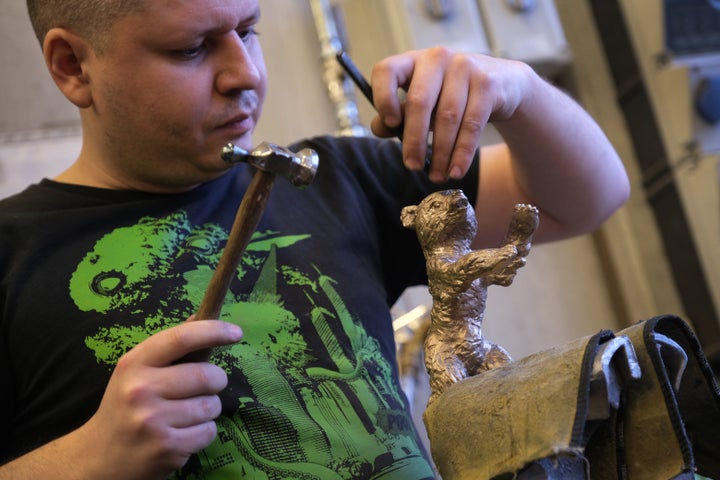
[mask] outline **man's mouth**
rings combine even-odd
[[[252,130],[254,125],[254,121],[252,115],[246,113],[242,113],[219,123],[215,130],[221,131],[229,134],[233,137],[237,136],[241,136]]]

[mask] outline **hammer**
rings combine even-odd
[[[226,245],[196,314],[194,320],[219,318],[226,294],[251,237],[257,226],[267,203],[275,178],[279,175],[288,179],[294,186],[303,189],[313,181],[319,162],[318,154],[308,147],[295,153],[286,148],[267,142],[263,142],[249,152],[229,142],[223,149],[220,157],[229,164],[247,163],[256,169],[252,179],[242,199],[232,226]],[[203,361],[209,358],[210,351],[198,351],[185,357],[183,361]]]

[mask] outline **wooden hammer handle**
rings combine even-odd
[[[230,284],[237,273],[238,266],[252,235],[257,227],[266,205],[275,179],[276,174],[258,169],[256,170],[239,207],[224,250],[197,312],[194,318],[198,320],[207,319],[218,319]]]
[[[237,269],[251,237],[257,227],[266,205],[275,179],[276,174],[258,169],[256,170],[240,204],[224,249],[217,267],[212,276],[210,282],[196,314],[190,319],[194,320],[218,319],[231,282],[237,274]],[[190,353],[179,360],[179,363],[196,362],[205,362],[209,360],[212,352],[209,348]]]

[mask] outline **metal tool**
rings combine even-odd
[[[340,136],[370,136],[370,130],[361,121],[356,101],[353,83],[344,72],[343,68],[336,60],[336,52],[342,49],[346,36],[345,24],[342,13],[342,9],[335,0],[309,0],[317,33],[323,70],[322,78],[326,86],[326,93],[334,107],[336,118],[340,127],[336,134]]]
[[[303,149],[298,152],[293,152],[286,148],[267,142],[263,142],[249,152],[230,143],[223,148],[221,157],[226,163],[234,164],[243,162],[251,165],[262,171],[269,172],[285,177],[296,187],[303,189],[312,183],[319,163],[317,155],[312,149]]]
[[[371,86],[367,80],[345,51],[341,51],[336,54],[337,60],[368,101],[374,108],[374,99]],[[428,143],[424,165],[424,171],[429,173],[432,155],[432,146]],[[403,140],[403,130],[404,124],[392,129],[393,134],[401,141]]]
[[[305,188],[313,181],[319,162],[318,153],[308,148],[295,152],[271,143],[263,142],[252,150],[247,151],[232,144],[227,145],[222,149],[221,158],[231,164],[245,162],[257,169],[241,201],[224,250],[197,312],[194,318],[195,320],[220,318],[221,309],[231,282],[235,276],[240,262],[251,237],[257,226],[267,203],[275,178],[279,175],[286,178],[296,187]],[[186,357],[182,361],[202,361],[209,357],[209,351],[199,351]]]

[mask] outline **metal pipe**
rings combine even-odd
[[[323,80],[327,87],[328,96],[333,104],[340,129],[338,134],[348,136],[366,136],[370,134],[368,128],[361,123],[354,93],[354,85],[342,68],[337,62],[336,55],[343,50],[343,44],[338,26],[336,10],[329,0],[309,0],[321,49],[321,56],[323,63]]]

